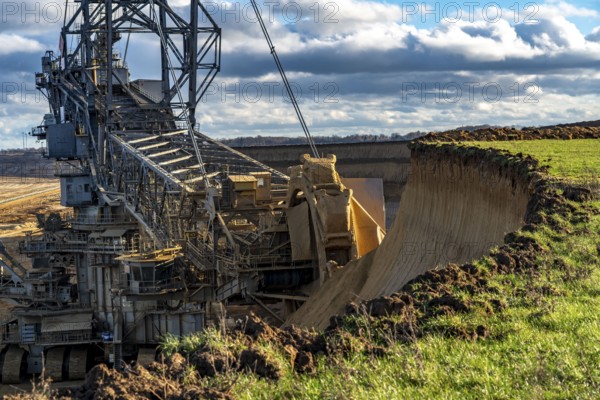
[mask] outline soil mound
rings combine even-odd
[[[436,142],[440,141],[445,142],[470,141],[499,141],[522,140],[557,139],[567,140],[572,139],[596,139],[600,138],[600,125],[589,123],[575,124],[536,128],[526,128],[520,129],[504,127],[500,128],[486,128],[469,131],[458,129],[436,133],[430,133],[418,139],[420,142]]]

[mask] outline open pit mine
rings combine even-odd
[[[220,68],[221,31],[199,0],[190,0],[187,20],[177,13],[164,1],[81,0],[73,17],[61,29],[61,43],[75,43],[69,51],[64,45],[58,55],[49,50],[42,58],[41,72],[36,75],[36,85],[47,97],[51,111],[32,133],[46,144],[44,157],[55,161],[54,175],[60,179],[60,201],[70,212],[38,216],[39,233],[29,233],[17,248],[31,260],[27,265],[2,247],[0,297],[13,307],[0,318],[0,382],[15,384],[43,371],[55,381],[83,379],[90,367],[102,363],[121,370],[128,362],[149,363],[157,358],[157,345],[166,334],[183,335],[199,331],[210,325],[231,324],[237,316],[257,310],[276,323],[323,328],[349,301],[369,299],[394,292],[418,275],[446,262],[463,262],[484,254],[524,222],[531,190],[529,183],[509,168],[488,167],[473,159],[441,155],[403,142],[315,147],[296,102],[293,106],[308,140],[308,146],[291,146],[274,151],[231,148],[196,129],[196,107]],[[138,34],[153,35],[160,44],[161,80],[133,79],[114,45]],[[285,74],[263,24],[263,32],[285,83]]]

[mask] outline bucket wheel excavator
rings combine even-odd
[[[199,0],[191,0],[186,7],[172,8],[166,0],[81,0],[60,32],[59,54],[48,50],[42,58],[42,72],[35,75],[37,88],[46,95],[51,111],[31,134],[46,142],[45,156],[55,161],[55,175],[60,179],[61,203],[71,212],[38,217],[39,231],[28,233],[18,249],[32,259],[32,268],[23,267],[1,248],[0,296],[15,306],[0,322],[0,376],[2,383],[14,383],[44,370],[56,381],[82,378],[91,365],[102,362],[121,367],[125,361],[153,361],[158,343],[165,334],[183,335],[201,330],[209,324],[227,323],[231,308],[254,304],[279,321],[307,298],[327,277],[329,266],[355,260],[378,246],[385,232],[343,184],[335,168],[335,155],[320,157],[310,139],[311,155],[304,155],[285,175],[196,130],[196,106],[220,68],[221,30]],[[161,79],[133,79],[124,59],[116,49],[136,44],[157,50]],[[136,36],[152,37],[152,42],[132,40]],[[275,58],[273,45],[263,29]]]

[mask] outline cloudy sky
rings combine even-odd
[[[489,124],[526,126],[600,119],[600,1],[473,1],[436,2],[336,0],[258,0],[276,48],[300,99],[301,107],[313,135],[403,133],[451,128],[463,125]],[[302,135],[291,105],[285,99],[281,82],[265,41],[248,2],[213,1],[204,3],[222,29],[223,45],[222,70],[199,107],[198,116],[202,131],[215,137],[231,137],[247,135]],[[43,0],[2,1],[0,17],[0,148],[21,146],[23,132],[38,124],[49,107],[35,91],[34,73],[40,70],[40,58],[46,49],[57,51],[65,1]],[[127,58],[133,78],[158,78],[159,70],[152,49],[158,49],[157,38],[131,42]],[[186,0],[170,1],[173,6],[185,6]]]

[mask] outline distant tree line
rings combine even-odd
[[[381,134],[357,134],[341,136],[337,135],[323,136],[314,136],[315,144],[329,144],[377,142],[398,141],[409,141],[427,134],[430,132],[415,131],[406,134],[394,133],[389,135]],[[239,137],[228,139],[221,139],[220,141],[225,144],[232,147],[278,146],[287,145],[301,145],[306,143],[306,138],[302,136],[293,137],[275,136],[265,136],[260,135],[251,137]],[[487,124],[485,125],[476,125],[462,126],[456,129],[467,131],[473,131],[479,129],[495,127]]]
[[[31,147],[26,149],[20,148],[0,149],[0,154],[3,155],[16,155],[33,154],[40,155],[42,151],[41,150],[40,148],[35,148]]]
[[[426,132],[417,131],[407,134],[394,133],[390,135],[378,134],[356,134],[344,136],[333,135],[329,136],[317,136],[313,137],[316,144],[328,144],[376,142],[397,141],[408,141],[426,134]],[[251,137],[239,137],[228,139],[221,139],[220,141],[232,147],[276,146],[287,145],[301,145],[306,143],[306,138],[302,136],[294,137],[272,136],[265,136],[259,135]]]

